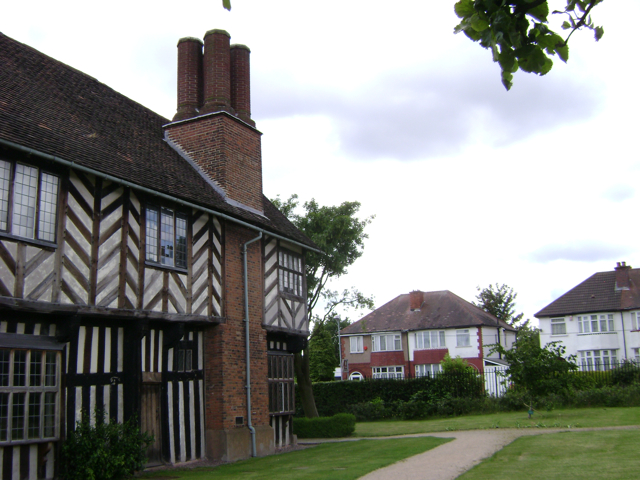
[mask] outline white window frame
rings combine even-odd
[[[60,181],[59,176],[52,174],[32,165],[0,159],[0,231],[17,237],[49,243],[55,243],[57,230],[57,216],[60,187]]]
[[[404,379],[404,366],[380,366],[378,367],[372,367],[372,379]]]
[[[579,333],[602,333],[615,332],[614,317],[613,313],[605,313],[603,314],[591,314],[578,316]]]
[[[471,336],[470,329],[457,329],[456,332],[456,347],[471,347]]]
[[[365,379],[364,375],[361,372],[355,371],[349,375],[349,380],[354,381],[361,381]]]
[[[605,371],[610,370],[618,365],[617,354],[617,349],[602,349],[598,350],[580,351],[580,369],[588,371]]]
[[[416,378],[428,376],[432,377],[442,372],[442,366],[439,362],[435,364],[425,364],[415,365],[415,374]]]
[[[188,249],[187,245],[188,229],[188,216],[173,209],[162,206],[148,205],[146,209],[146,253],[145,257],[146,261],[166,267],[172,267],[186,270],[188,266]]]
[[[364,353],[363,340],[364,336],[351,336],[350,339],[350,353],[354,354],[357,353]]]
[[[631,312],[631,331],[635,331],[640,330],[640,311],[636,312]]]
[[[551,335],[566,335],[566,324],[565,319],[564,317],[558,318],[551,318]]]
[[[60,380],[60,352],[55,350],[17,348],[13,349],[2,347],[0,351],[0,446],[39,442],[43,440],[54,441],[59,438]]]
[[[441,349],[446,348],[445,330],[426,330],[426,331],[416,332],[415,337],[416,346],[416,350],[437,349]]]
[[[402,342],[400,334],[379,334],[372,336],[372,348],[373,352],[392,351],[402,351]]]

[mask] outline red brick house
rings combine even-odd
[[[167,120],[88,76],[0,33],[0,393],[0,477],[4,479],[40,479],[56,477],[60,442],[82,416],[102,407],[108,418],[123,421],[136,414],[143,430],[153,432],[156,442],[148,451],[151,463],[177,463],[204,457],[227,460],[267,454],[290,440],[289,421],[294,410],[293,353],[302,349],[308,335],[304,254],[315,245],[292,225],[262,194],[261,135],[251,117],[248,47],[230,44],[228,32],[213,29],[201,40],[187,37],[178,43],[178,108],[174,120]]]
[[[460,356],[483,373],[487,367],[504,364],[497,354],[490,355],[487,345],[499,343],[509,348],[515,340],[516,329],[449,291],[426,292],[414,291],[407,294],[402,294],[352,324],[341,331],[341,343],[343,363],[342,379],[381,378],[408,378],[440,372],[440,363],[447,353],[452,357]]]

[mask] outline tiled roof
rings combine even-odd
[[[623,310],[627,309],[640,308],[640,269],[629,269],[629,280],[630,288],[626,290],[616,289],[616,272],[614,271],[596,273],[545,307],[533,316],[538,317],[560,316],[583,313]]]
[[[505,322],[500,320],[449,291],[424,292],[424,301],[420,310],[410,311],[410,294],[402,294],[342,330],[342,334],[351,334],[406,330],[419,330],[441,328],[456,328],[486,326],[502,327],[511,330],[516,330]]]
[[[162,126],[171,122],[89,76],[41,53],[0,33],[0,138],[136,184],[231,216],[312,247],[314,243],[298,230],[264,197],[264,217],[226,203],[186,161],[164,141]]]

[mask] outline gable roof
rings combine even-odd
[[[534,315],[536,317],[561,316],[574,314],[609,311],[617,311],[636,308],[640,308],[640,269],[629,269],[629,290],[616,289],[616,271],[600,272],[593,275],[545,307]]]
[[[314,243],[303,234],[263,196],[264,216],[234,206],[226,202],[189,163],[164,141],[163,126],[170,121],[85,74],[0,33],[0,137],[6,145],[16,144],[47,156],[52,156],[132,183],[230,216],[314,248]]]
[[[341,333],[346,335],[390,331],[398,331],[488,326],[499,327],[514,331],[516,330],[505,322],[486,312],[449,291],[424,292],[423,303],[420,310],[410,311],[410,294],[402,294],[342,330]]]

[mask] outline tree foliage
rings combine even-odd
[[[508,91],[512,85],[513,75],[517,70],[544,75],[550,71],[553,65],[552,57],[556,55],[565,63],[569,57],[568,40],[576,30],[583,28],[593,30],[596,42],[603,36],[604,31],[602,27],[594,25],[591,16],[592,9],[604,0],[558,0],[554,3],[562,3],[563,8],[551,12],[549,4],[554,2],[550,0],[459,0],[455,5],[455,13],[461,20],[454,30],[455,33],[463,32],[469,39],[492,51],[493,61],[499,63],[502,73],[502,83]],[[549,12],[566,17],[561,28],[569,32],[565,38],[549,28]]]
[[[547,395],[553,393],[559,393],[571,387],[575,376],[570,373],[578,368],[573,355],[565,357],[566,349],[560,342],[552,342],[540,347],[539,330],[534,328],[524,328],[518,334],[518,339],[508,351],[503,345],[495,344],[491,346],[491,352],[499,352],[509,365],[506,372],[510,381],[523,397],[528,397],[530,402],[531,397]]]
[[[302,404],[307,417],[318,416],[311,387],[312,371],[310,362],[312,354],[325,359],[314,364],[313,376],[324,374],[332,362],[330,354],[323,351],[331,345],[320,338],[315,339],[315,335],[325,331],[333,331],[333,323],[344,322],[349,320],[340,318],[339,310],[349,309],[356,310],[373,308],[373,299],[366,296],[354,288],[337,291],[328,288],[329,282],[346,274],[348,268],[363,254],[364,240],[368,238],[364,228],[373,221],[373,216],[361,220],[357,215],[360,208],[360,202],[344,202],[337,206],[321,206],[313,199],[302,204],[303,213],[298,213],[300,207],[297,194],[285,200],[277,197],[271,201],[285,216],[320,248],[325,253],[307,252],[305,256],[307,292],[307,312],[310,320],[315,326],[311,334],[309,344],[301,354],[296,354],[295,361],[296,376]],[[321,316],[315,312],[319,303],[324,306],[324,312]],[[330,353],[335,356],[338,352],[335,344]]]
[[[515,314],[515,304],[517,295],[512,288],[505,284],[499,285],[497,283],[484,288],[477,287],[478,295],[476,296],[477,302],[473,302],[473,304],[496,317],[515,327],[521,322],[524,315],[523,313]],[[530,320],[526,320],[520,327],[526,327]]]

